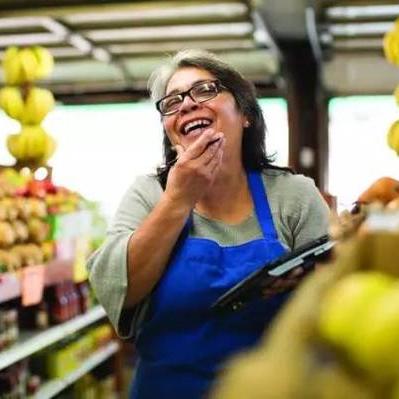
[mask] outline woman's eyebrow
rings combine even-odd
[[[195,81],[194,81],[188,90],[189,90],[194,86],[201,83],[206,82],[212,79],[200,79]],[[183,92],[187,90],[183,90],[175,89],[173,90],[167,94],[165,95],[167,96],[181,93],[182,92]]]

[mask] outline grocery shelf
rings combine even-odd
[[[45,265],[45,286],[50,286],[66,280],[72,280],[73,276],[73,259],[57,259],[51,261]],[[19,273],[2,273],[0,276],[0,303],[17,298],[21,296],[21,282]]]
[[[0,353],[0,370],[5,368],[31,355],[36,352],[49,346],[93,323],[101,319],[105,316],[105,312],[102,306],[98,305],[89,310],[84,314],[76,317],[62,324],[48,328],[44,331],[38,332],[26,332],[22,331],[20,335],[20,339],[13,345]]]
[[[48,399],[53,397],[78,380],[87,373],[103,362],[114,354],[119,350],[119,345],[117,341],[112,341],[91,355],[82,363],[80,367],[62,378],[51,380],[43,384],[39,391],[32,397],[29,399]]]

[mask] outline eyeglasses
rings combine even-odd
[[[189,89],[189,90],[174,94],[168,95],[162,98],[156,102],[156,107],[159,112],[164,116],[171,115],[177,112],[180,108],[187,94],[194,102],[199,103],[205,102],[217,96],[218,93],[223,89],[225,89],[218,80],[213,80],[211,81],[204,81],[196,84]]]

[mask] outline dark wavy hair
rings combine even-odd
[[[250,126],[244,129],[242,148],[242,160],[244,167],[248,170],[262,170],[268,168],[285,170],[292,173],[291,169],[272,165],[275,156],[268,156],[266,151],[265,142],[266,124],[259,104],[257,100],[254,86],[237,71],[211,53],[201,50],[184,50],[179,52],[151,75],[148,86],[153,100],[157,101],[165,95],[168,82],[174,73],[179,69],[186,67],[193,67],[208,71],[234,96],[238,108],[248,120]],[[163,147],[164,164],[157,168],[157,176],[161,186],[165,188],[168,174],[176,159],[176,154],[167,135],[164,130]]]

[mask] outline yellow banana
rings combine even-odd
[[[12,134],[7,137],[7,139],[6,144],[9,151],[14,158],[19,161],[19,160],[23,160],[25,157],[25,149],[24,144],[21,139],[21,135],[19,134]]]
[[[387,140],[388,146],[392,149],[399,155],[399,120],[393,123],[389,129],[387,137]]]
[[[55,101],[52,93],[48,90],[34,87],[29,90],[26,100],[23,118],[23,123],[29,125],[36,125],[40,124],[45,117],[54,107]]]
[[[12,118],[20,121],[24,114],[24,104],[21,92],[18,88],[14,87],[7,86],[0,89],[0,106],[8,116]]]
[[[56,143],[54,139],[49,135],[46,136],[45,150],[43,155],[39,162],[42,164],[46,164],[46,163],[51,156],[52,156],[55,151],[56,147]]]
[[[37,59],[33,51],[29,48],[24,48],[19,51],[18,57],[20,61],[21,65],[22,72],[23,78],[25,82],[31,82],[37,79],[37,72],[39,64]]]
[[[23,82],[23,74],[21,62],[19,56],[19,50],[16,46],[12,46],[7,48],[5,52],[2,67],[3,65],[4,72],[5,82],[10,85],[17,85]]]
[[[399,65],[399,31],[397,31],[391,30],[393,31],[389,31],[384,35],[383,42],[383,47],[385,56],[388,61],[396,65]]]
[[[32,49],[38,61],[38,67],[36,73],[38,79],[41,79],[46,77],[50,75],[53,69],[54,65],[54,60],[52,55],[49,50],[43,47],[38,46],[34,46]]]
[[[20,133],[21,137],[21,140],[25,141],[26,151],[26,159],[35,160],[39,158],[43,155],[45,148],[45,138],[46,134],[44,130],[41,126],[23,126],[23,127]]]

